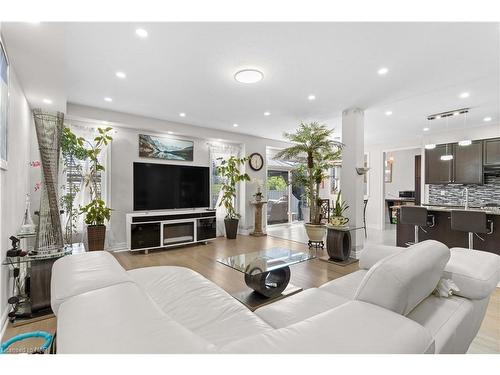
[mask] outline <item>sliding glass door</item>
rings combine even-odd
[[[286,170],[275,170],[269,169],[267,173],[267,199],[268,203],[267,218],[268,225],[289,223],[297,221],[303,220],[302,207],[302,197],[304,192],[302,186],[296,186],[292,181],[291,176],[291,172]]]

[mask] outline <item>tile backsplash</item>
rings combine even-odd
[[[464,205],[464,197],[462,196],[464,187],[469,189],[469,206],[481,207],[488,203],[493,203],[500,204],[500,176],[485,176],[485,181],[484,185],[477,185],[473,184],[467,185],[451,185],[429,184],[429,195],[428,204],[444,205]],[[444,190],[444,195],[441,194]]]

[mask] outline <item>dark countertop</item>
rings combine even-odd
[[[464,210],[464,206],[452,206],[440,205],[442,206],[434,205],[430,205],[424,204],[420,206],[426,208],[430,211],[450,212],[453,210]],[[479,211],[484,212],[489,215],[500,215],[500,207],[497,208],[493,207],[487,207],[483,208],[479,207],[469,207],[468,210],[473,211]],[[400,209],[397,207],[395,207],[395,209]]]

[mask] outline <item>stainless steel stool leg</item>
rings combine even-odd
[[[414,229],[414,242],[415,244],[419,242],[419,226],[415,226]]]
[[[469,232],[468,235],[468,248],[472,250],[473,248],[473,242],[474,234],[473,232]]]

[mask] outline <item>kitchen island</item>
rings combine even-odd
[[[423,241],[429,239],[437,240],[445,244],[449,247],[459,247],[468,248],[468,233],[454,230],[451,229],[451,211],[454,209],[464,209],[463,207],[449,206],[437,206],[421,205],[427,208],[430,215],[434,215],[435,219],[435,227],[424,227],[425,233],[421,228],[419,231],[419,241]],[[470,210],[478,210],[485,211],[487,215],[487,219],[493,222],[494,229],[492,234],[478,234],[484,241],[474,235],[474,249],[491,252],[500,255],[500,209],[496,208],[470,208]],[[414,226],[400,223],[398,210],[398,217],[396,241],[398,246],[406,247],[406,243],[414,240]]]

